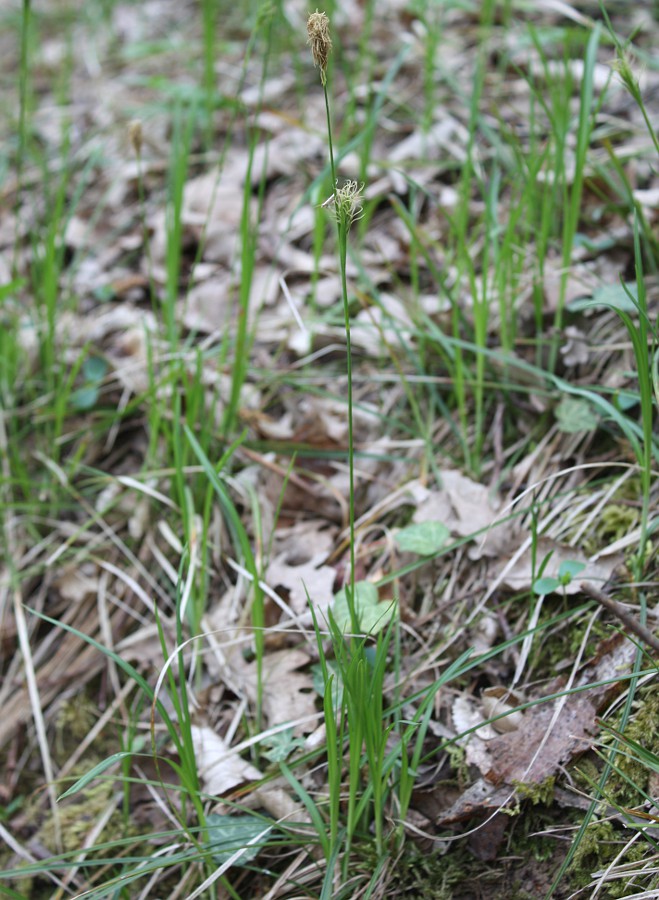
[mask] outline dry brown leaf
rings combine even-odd
[[[196,241],[203,240],[203,260],[230,266],[235,256],[238,245],[244,198],[243,186],[247,164],[246,155],[236,151],[228,154],[221,172],[214,170],[188,181],[184,189],[181,222],[187,235]],[[152,218],[150,223],[153,230],[151,242],[151,253],[154,273],[160,281],[166,279],[166,265],[168,238],[168,212],[160,209]],[[256,214],[256,200],[251,200],[251,213]]]
[[[233,279],[229,272],[219,272],[207,280],[194,286],[189,292],[186,299],[183,320],[184,325],[191,330],[208,334],[225,329],[232,313],[231,294]]]
[[[487,780],[494,784],[540,783],[558,772],[560,768],[573,758],[589,749],[597,732],[596,720],[597,708],[595,701],[586,692],[572,696],[562,707],[557,720],[553,721],[561,700],[539,705],[526,711],[524,731],[500,735],[488,744],[489,769],[483,772]]]
[[[286,528],[278,528],[275,537],[275,546],[278,555],[286,555],[287,562],[293,566],[299,565],[313,560],[318,564],[326,560],[334,548],[337,535],[337,529],[321,519],[309,519]]]
[[[318,564],[327,556],[322,552],[306,561],[298,563],[290,563],[288,554],[283,554],[275,558],[270,564],[266,573],[266,582],[276,590],[283,586],[287,591],[289,596],[288,603],[292,610],[299,615],[306,611],[310,603],[322,613],[328,608],[333,598],[333,588],[336,577],[335,568]]]
[[[221,797],[236,787],[249,782],[261,780],[262,773],[252,765],[241,758],[238,753],[232,751],[223,739],[210,727],[191,725],[191,734],[196,760],[204,789],[207,793]]]
[[[325,148],[325,142],[320,135],[311,133],[305,129],[293,127],[290,122],[282,123],[286,127],[268,142],[259,145],[254,152],[254,158],[252,166],[252,181],[254,185],[258,184],[264,170],[268,180],[281,175],[293,175],[297,173],[301,164],[316,159],[321,159]]]
[[[600,285],[600,279],[592,267],[586,264],[572,265],[568,273],[565,297],[565,302],[568,304],[577,298],[591,296]],[[548,257],[544,264],[544,279],[545,309],[550,312],[555,312],[561,300],[561,285],[564,271],[561,259],[557,257]]]
[[[316,694],[310,672],[297,671],[304,666],[308,666],[311,657],[302,649],[287,649],[269,654],[264,657],[262,673],[263,685],[262,707],[265,718],[269,727],[289,722],[293,723],[293,733],[298,736],[312,731],[317,723]],[[241,676],[251,702],[255,702],[257,697],[257,676],[255,663],[245,664]],[[240,665],[238,657],[234,656],[232,660],[232,668]]]
[[[596,718],[599,711],[619,688],[613,683],[594,687],[578,692],[569,694],[547,703],[540,702],[523,711],[523,728],[483,740],[478,731],[469,736],[466,750],[468,762],[477,766],[488,781],[496,785],[522,783],[539,783],[554,775],[575,756],[589,749],[597,732]],[[633,643],[622,635],[617,634],[610,639],[601,643],[597,657],[580,670],[573,686],[580,687],[618,677],[630,668],[636,648]],[[468,728],[482,720],[482,710],[476,710],[473,701],[463,698],[457,709],[459,722],[469,723]],[[556,678],[544,691],[545,696],[560,692],[565,686],[564,679]]]
[[[441,487],[430,492],[417,508],[413,517],[413,522],[435,521],[442,522],[456,536],[467,537],[489,527],[488,532],[475,538],[476,543],[469,554],[472,559],[478,559],[482,555],[496,557],[510,555],[519,543],[515,522],[495,524],[499,514],[500,500],[489,489],[455,470],[441,470]]]
[[[469,820],[474,817],[489,813],[507,806],[513,798],[510,788],[496,788],[484,779],[479,778],[463,792],[457,800],[449,806],[441,811],[435,820],[435,824],[444,826]]]
[[[97,567],[92,563],[87,563],[82,566],[71,566],[62,570],[53,583],[64,599],[74,603],[79,603],[88,596],[95,596],[98,591],[99,580]]]

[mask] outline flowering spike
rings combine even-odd
[[[310,14],[307,24],[308,38],[308,44],[310,44],[314,65],[320,69],[320,74],[322,85],[325,86],[326,82],[326,73],[329,55],[332,48],[332,43],[329,31],[329,20],[325,12],[319,12],[317,9],[315,13]]]
[[[324,206],[331,202],[334,206],[333,213],[338,223],[349,230],[353,222],[359,220],[363,215],[363,208],[361,203],[364,184],[359,184],[355,181],[349,180],[341,188],[337,187],[335,193],[322,205]]]
[[[141,120],[132,120],[128,126],[128,137],[132,148],[136,156],[140,158],[143,144],[143,130]]]

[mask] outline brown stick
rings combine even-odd
[[[587,582],[581,582],[580,587],[583,592],[596,601],[621,621],[626,629],[638,637],[646,644],[659,653],[659,639],[650,630],[645,627],[620,603],[614,600]]]

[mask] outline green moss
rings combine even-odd
[[[40,821],[41,823],[33,838],[54,854],[61,850],[67,852],[80,850],[99,818],[110,803],[115,804],[112,796],[114,787],[112,781],[102,781],[90,786],[75,797],[58,805],[59,821],[57,828],[51,809],[45,813],[42,797],[38,797],[25,810],[26,821]],[[17,877],[13,882],[25,898],[50,897],[52,892],[50,888],[43,894],[40,887],[41,877]],[[99,839],[104,842],[125,837],[126,831],[121,813],[116,809],[107,823]],[[57,845],[58,832],[61,837],[61,849]],[[2,863],[10,862],[3,859]]]
[[[451,767],[455,773],[457,786],[464,789],[471,782],[469,767],[466,761],[466,752],[463,746],[454,743],[450,743],[445,746],[445,751],[449,759]]]
[[[68,757],[86,737],[98,719],[98,711],[95,705],[83,694],[71,698],[63,702],[57,710],[55,721],[55,740],[54,745],[58,762],[64,762]]]
[[[67,802],[58,806],[63,851],[73,851],[81,848],[85,839],[109,804],[112,800],[113,786],[112,781],[100,781],[90,786]],[[37,834],[40,841],[53,853],[57,852],[56,837],[56,825],[53,814],[49,812]],[[118,815],[115,811],[102,835],[104,841],[123,836],[123,819],[120,824],[120,829],[117,833],[117,823],[112,820]]]
[[[553,859],[558,849],[554,839],[544,834],[555,825],[556,820],[550,808],[551,801],[553,797],[553,784],[552,794],[549,800],[542,799],[542,789],[537,792],[537,802],[531,797],[531,805],[520,802],[519,814],[511,827],[507,852],[511,857],[526,861],[533,859],[539,862],[547,862]],[[549,779],[538,788],[548,785]]]
[[[582,627],[580,620],[573,619],[569,627],[540,631],[543,637],[535,642],[528,671],[532,671],[537,679],[554,677],[557,666],[568,660],[573,659],[582,651],[586,617],[584,615]],[[539,624],[540,629],[546,621],[563,612],[572,601],[572,597],[565,599],[559,595],[546,598],[541,612]],[[610,627],[604,623],[597,621],[592,626],[584,653],[585,658],[595,654],[597,646],[602,639],[610,636]]]
[[[638,521],[638,510],[630,506],[613,503],[605,507],[602,511],[595,529],[595,535],[601,540],[603,544],[612,543],[628,535],[634,528]]]
[[[622,806],[633,806],[644,801],[640,793],[647,790],[651,771],[647,764],[637,758],[633,750],[628,749],[623,753],[616,755],[615,766],[617,770],[612,775],[607,785],[607,793],[613,802]],[[639,744],[649,752],[659,756],[659,688],[651,687],[639,692],[638,708],[625,730],[625,736]],[[625,751],[624,742],[621,749]]]
[[[519,782],[513,782],[520,798],[530,800],[533,805],[541,804],[546,806],[550,805],[553,799],[555,786],[555,777],[550,776],[539,784],[535,783],[528,784]]]
[[[575,886],[583,887],[592,881],[592,873],[606,867],[628,841],[630,834],[611,822],[595,822],[587,831],[575,855],[570,871]],[[639,760],[621,741],[620,752],[616,755],[614,767],[605,787],[605,801],[619,808],[631,808],[643,802],[642,792],[647,790],[651,771],[646,763]],[[625,736],[641,745],[649,751],[659,756],[659,687],[650,687],[639,692],[635,713],[625,730]],[[630,887],[628,878],[610,882],[601,897],[613,900],[626,897],[640,889],[653,890],[659,883],[656,877],[651,884],[644,875],[643,883]],[[592,759],[583,758],[579,762],[575,775],[575,781],[580,782],[589,790],[599,780],[600,772]],[[645,841],[638,841],[626,849],[618,861],[618,866],[643,860],[654,850]],[[619,727],[620,722],[615,722],[614,727]],[[609,743],[614,739],[607,736]]]
[[[595,783],[596,783],[600,775],[600,770],[594,758],[590,756],[584,756],[578,760],[577,764],[571,771],[572,776],[577,784],[585,789],[587,789]]]
[[[632,477],[625,481],[621,487],[614,493],[607,504],[600,512],[593,524],[588,536],[584,535],[582,542],[583,549],[589,555],[619,540],[629,534],[639,523],[639,508],[635,506],[642,492],[640,477]],[[580,523],[575,521],[575,527],[579,527]]]
[[[445,850],[424,851],[410,841],[406,843],[400,855],[386,874],[386,896],[396,897],[400,896],[433,900],[460,900],[472,896],[487,897],[491,900],[537,900],[537,893],[529,893],[528,886],[545,877],[549,885],[550,875],[558,865],[557,854],[563,853],[564,848],[551,837],[543,834],[556,823],[551,810],[540,806],[541,800],[537,806],[523,802],[516,818],[512,819],[501,844],[499,858],[486,862],[475,856],[468,837],[450,842]],[[356,861],[350,865],[352,870],[360,869],[368,878],[377,867],[378,859],[372,842],[365,842],[354,847]],[[544,791],[549,792],[549,784],[544,784]],[[476,824],[472,821],[468,830]]]
[[[581,886],[589,884],[592,879],[592,873],[599,870],[614,858],[620,848],[616,836],[616,830],[611,822],[607,821],[603,822],[595,821],[587,829],[574,855],[568,872],[576,885]]]
[[[593,873],[604,869],[613,859],[619,855],[622,844],[628,840],[610,821],[595,822],[587,831],[573,859],[569,872],[575,886],[582,887],[591,883]],[[638,892],[639,884],[632,885],[628,876],[609,882],[600,897],[610,900],[617,900]],[[642,844],[637,843],[630,846],[624,853],[624,858],[619,859],[617,864],[627,864],[641,861],[646,856],[646,847]],[[645,885],[649,890],[652,885]]]
[[[464,882],[468,878],[467,871],[469,866],[464,864],[463,854],[459,851],[448,856],[435,852],[424,854],[416,847],[407,848],[391,873],[391,878],[387,886],[387,895],[394,896],[422,897],[431,900],[452,900],[454,894],[453,887]]]

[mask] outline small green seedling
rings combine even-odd
[[[561,562],[557,577],[544,576],[536,580],[533,585],[533,591],[536,595],[543,596],[557,591],[565,587],[580,573],[585,569],[585,564],[577,561],[568,561]]]
[[[86,411],[94,408],[98,400],[100,387],[107,372],[108,366],[105,360],[96,356],[91,356],[83,362],[82,367],[83,382],[81,386],[71,393],[70,400],[71,407],[77,411]]]

